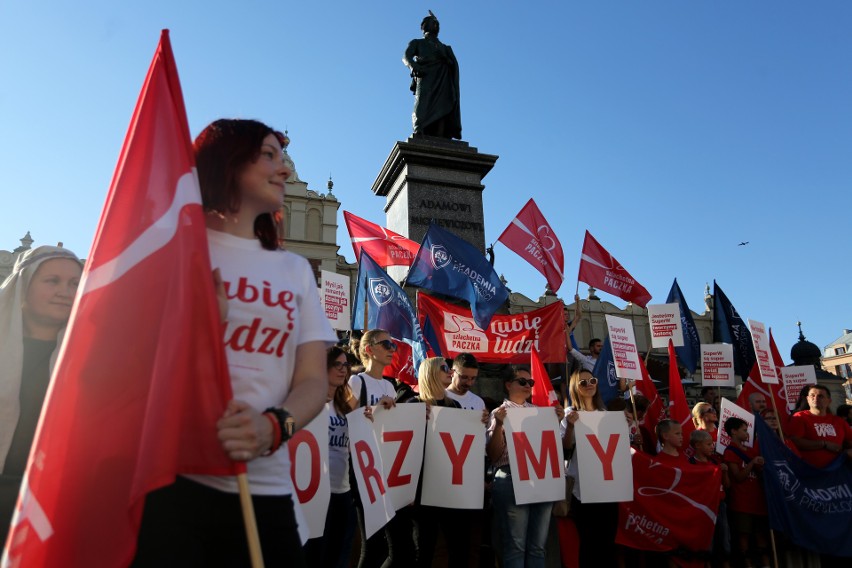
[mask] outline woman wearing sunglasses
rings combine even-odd
[[[579,476],[578,456],[575,451],[569,463],[568,475],[574,478],[571,511],[576,525],[579,538],[579,566],[614,566],[616,562],[613,543],[616,534],[618,515],[618,503],[582,503],[581,490],[581,480]],[[578,420],[582,420],[580,412],[605,411],[605,407],[598,388],[598,380],[589,371],[579,370],[572,375],[569,382],[569,394],[571,401],[564,422],[566,426],[566,440],[568,447],[573,448],[575,443],[574,426]]]
[[[396,346],[387,331],[380,329],[372,329],[364,333],[359,343],[359,354],[366,371],[352,375],[349,379],[348,386],[355,399],[355,407],[369,407],[380,404],[386,408],[394,407],[396,391],[392,382],[383,378],[383,369],[392,362]],[[388,549],[385,537],[387,530],[374,533],[370,538],[366,538],[363,507],[357,489],[354,493],[356,510],[361,538],[361,549],[358,568],[380,568],[388,557]]]
[[[693,423],[697,429],[707,431],[711,436],[715,443],[718,433],[717,424],[718,419],[716,409],[707,402],[699,402],[692,408],[692,419]]]
[[[503,403],[491,413],[488,425],[486,452],[496,470],[492,487],[492,499],[495,520],[498,524],[502,546],[502,566],[506,568],[543,567],[545,563],[545,549],[551,515],[552,503],[516,504],[503,425],[508,409],[512,408],[535,407],[529,400],[534,382],[527,367],[512,366],[504,384],[507,396]],[[556,406],[555,411],[560,421],[563,417],[564,410]]]

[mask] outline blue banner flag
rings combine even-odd
[[[677,303],[680,309],[682,329],[683,332],[684,346],[674,348],[678,357],[691,373],[695,373],[700,357],[700,339],[690,310],[680,289],[676,279],[675,279],[666,301],[666,303]]]
[[[714,280],[713,306],[714,310],[713,325],[713,340],[717,343],[728,343],[733,345],[733,350],[735,373],[745,380],[756,360],[752,339],[747,323],[743,320],[722,290]]]
[[[487,330],[493,315],[508,299],[508,290],[486,258],[472,245],[462,239],[432,223],[429,227],[406,279],[406,284],[417,286],[470,302],[474,322],[483,330]]]
[[[365,308],[367,312],[367,329],[384,329],[394,338],[408,343],[412,347],[415,375],[421,361],[426,358],[426,348],[416,314],[405,292],[369,255],[366,251],[362,250],[359,262],[358,277],[354,300],[353,329],[363,329]]]
[[[784,533],[794,543],[813,552],[852,558],[852,470],[845,464],[846,454],[842,453],[826,468],[817,468],[805,462],[793,454],[780,440],[760,416],[755,416],[755,432],[764,460],[763,479],[771,528]]]
[[[598,379],[598,390],[602,397],[604,404],[608,404],[612,400],[622,395],[619,389],[619,381],[616,375],[616,368],[614,360],[609,337],[607,336],[604,340],[602,349],[592,373],[594,377]]]
[[[427,314],[424,318],[422,331],[428,347],[434,354],[437,357],[443,357],[435,328],[432,324],[431,320]]]

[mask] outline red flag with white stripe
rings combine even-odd
[[[559,406],[558,398],[552,386],[552,383],[536,347],[531,347],[531,377],[534,381],[534,385],[532,388],[531,398],[534,405],[542,407],[549,406]]]
[[[351,240],[356,259],[360,259],[361,249],[366,250],[370,257],[375,260],[377,264],[384,267],[398,265],[410,266],[413,262],[419,248],[419,244],[381,226],[344,211],[344,217]]]
[[[564,280],[564,257],[561,244],[547,221],[535,203],[531,198],[500,236],[498,240],[524,259],[545,276],[552,291],[557,292]]]
[[[205,224],[185,110],[167,30],[164,30],[136,106],[112,182],[46,398],[2,566],[109,567],[128,565],[133,556],[146,493],[172,482],[178,473],[235,474],[235,468],[217,442],[216,423],[231,396],[206,239]]]
[[[578,276],[578,280],[586,283],[608,293],[645,308],[652,297],[648,291],[626,271],[620,263],[605,249],[598,242],[587,229],[585,236]]]

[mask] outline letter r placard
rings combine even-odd
[[[583,503],[613,502],[628,501],[633,500],[633,472],[629,440],[628,426],[623,412],[580,412],[580,418],[575,424],[575,438],[576,444],[575,457],[578,461],[582,499]]]

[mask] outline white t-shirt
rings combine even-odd
[[[445,389],[445,394],[449,397],[456,401],[461,405],[463,409],[472,410],[481,410],[485,409],[485,404],[482,398],[470,391],[463,395],[456,394],[448,389]]]
[[[357,400],[361,405],[361,397],[362,381],[366,384],[367,405],[372,406],[376,405],[378,401],[386,395],[395,400],[396,394],[394,386],[391,382],[383,378],[377,379],[365,373],[360,373],[351,376],[348,382],[350,389]]]
[[[329,473],[331,493],[340,494],[350,490],[349,477],[349,448],[348,421],[345,415],[340,415],[331,400],[327,405],[329,420]]]
[[[281,250],[270,251],[263,248],[258,240],[241,238],[207,229],[212,267],[220,269],[228,299],[228,317],[224,337],[234,399],[245,402],[259,412],[269,407],[282,405],[289,394],[295,363],[295,355],[298,345],[319,340],[333,345],[337,339],[320,305],[316,280],[306,259],[293,253]],[[253,495],[287,495],[292,494],[289,451],[283,446],[269,457],[259,457],[247,463],[248,477]],[[238,493],[236,478],[231,476],[186,476],[220,491]]]

